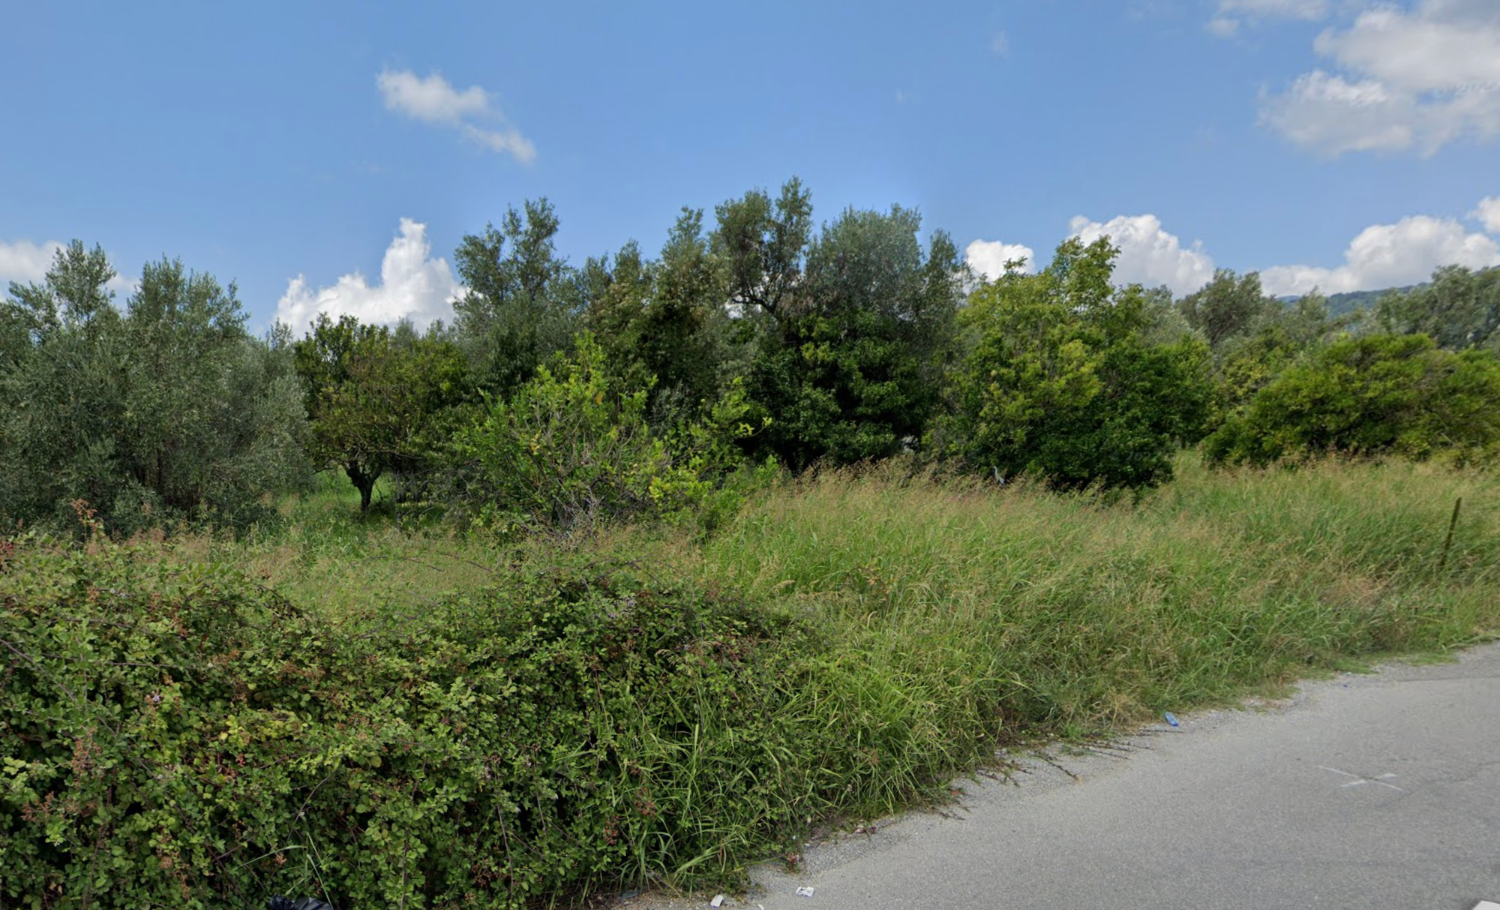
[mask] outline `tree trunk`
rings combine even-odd
[[[359,491],[361,495],[361,514],[367,514],[371,504],[373,487],[381,472],[377,469],[372,471],[366,470],[359,462],[347,462],[345,468],[346,474]]]

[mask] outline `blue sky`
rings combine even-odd
[[[0,142],[0,283],[39,279],[57,242],[101,243],[127,281],[164,253],[237,284],[254,328],[280,315],[302,328],[317,308],[383,320],[441,316],[457,286],[449,265],[459,240],[528,198],[548,196],[562,219],[559,249],[576,263],[635,239],[656,250],[681,206],[703,207],[798,174],[811,189],[820,221],[848,207],[916,206],[928,227],[947,230],[980,269],[1027,249],[1043,260],[1065,236],[1110,234],[1122,248],[1119,276],[1188,292],[1221,267],[1260,271],[1276,293],[1348,290],[1419,281],[1437,264],[1500,265],[1500,3],[1495,0],[1029,0],[1022,2],[391,4],[46,4],[0,0],[6,132]]]

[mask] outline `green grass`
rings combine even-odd
[[[1107,502],[1092,496],[1062,496],[1024,485],[1005,488],[884,471],[831,472],[772,491],[702,549],[657,540],[651,562],[675,561],[675,570],[748,590],[759,601],[789,606],[810,617],[892,678],[923,679],[952,699],[997,697],[1013,731],[1081,735],[1107,731],[1158,712],[1221,703],[1309,675],[1391,654],[1450,649],[1500,630],[1500,489],[1491,477],[1399,462],[1380,465],[1331,463],[1291,471],[1211,473],[1190,456],[1180,463],[1177,481],[1138,502]],[[1446,562],[1443,551],[1454,501],[1461,496],[1465,505]]]
[[[1009,730],[1029,734],[1093,735],[1159,712],[1225,702],[1307,676],[1393,654],[1451,649],[1500,631],[1500,486],[1491,475],[1395,461],[1382,464],[1331,462],[1290,470],[1211,471],[1186,454],[1172,483],[1136,502],[905,473],[899,468],[830,472],[765,490],[732,522],[707,541],[673,529],[627,529],[561,543],[575,561],[635,565],[646,571],[743,591],[758,602],[805,616],[912,698],[959,712],[939,727],[973,715],[981,702],[998,702]],[[235,540],[188,536],[173,543],[177,557],[231,561],[294,599],[335,616],[377,617],[386,606],[419,604],[483,587],[516,567],[556,561],[558,540],[503,547],[388,508],[362,519],[353,487],[331,476],[313,493],[284,506],[284,525]],[[1454,501],[1464,504],[1449,553],[1443,552]]]
[[[361,617],[433,603],[450,594],[474,590],[489,583],[510,564],[512,553],[482,538],[456,533],[434,511],[394,504],[391,489],[379,481],[370,515],[360,515],[358,491],[338,472],[318,474],[313,490],[280,503],[279,519],[239,535],[204,533],[158,536],[159,544],[171,560],[229,563],[296,602],[332,618]]]
[[[281,522],[237,538],[184,534],[146,547],[169,563],[229,563],[292,599],[354,643],[466,629],[465,610],[492,601],[519,579],[562,566],[562,577],[613,586],[611,612],[648,588],[689,603],[742,605],[759,630],[741,657],[734,636],[695,634],[689,606],[681,652],[692,670],[675,670],[597,709],[628,734],[605,761],[645,771],[664,821],[640,828],[650,836],[573,888],[650,882],[687,886],[730,881],[751,861],[782,852],[807,826],[878,815],[945,798],[947,780],[996,762],[998,749],[1038,737],[1090,738],[1119,731],[1167,710],[1184,711],[1277,690],[1298,679],[1395,655],[1437,655],[1500,633],[1500,484],[1490,475],[1408,463],[1323,463],[1292,470],[1216,472],[1185,455],[1173,483],[1139,498],[1055,494],[1025,483],[1005,486],[910,472],[898,464],[862,471],[831,471],[766,487],[711,537],[683,527],[635,527],[509,546],[455,533],[415,512],[388,508],[361,518],[353,492],[333,481],[284,507]],[[1450,547],[1447,540],[1454,502],[1464,502]],[[769,717],[746,711],[746,702],[775,706]],[[595,761],[585,744],[568,760]]]

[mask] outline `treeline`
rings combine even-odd
[[[115,274],[101,251],[73,242],[40,284],[14,285],[0,308],[0,522],[73,522],[82,510],[121,534],[173,520],[252,523],[319,469],[341,469],[371,508],[376,481],[387,477],[399,497],[438,505],[459,520],[508,531],[714,508],[734,473],[770,462],[795,471],[904,455],[999,479],[1031,474],[1061,488],[1152,486],[1169,478],[1176,450],[1201,443],[1212,462],[1261,464],[1322,453],[1486,459],[1500,440],[1500,269],[1440,268],[1430,285],[1382,297],[1373,308],[1335,317],[1317,294],[1288,304],[1264,294],[1257,276],[1223,271],[1195,295],[1113,284],[1113,247],[1067,240],[1036,275],[1014,268],[993,282],[971,274],[946,233],[923,234],[915,210],[848,210],[817,226],[809,192],[794,178],[775,195],[755,190],[705,212],[685,208],[654,258],[634,243],[575,267],[556,253],[557,215],[542,199],[463,239],[454,257],[465,288],[452,325],[382,327],[322,317],[301,336],[282,324],[261,339],[249,335],[235,290],[172,259],[150,264],[122,309],[107,288]]]

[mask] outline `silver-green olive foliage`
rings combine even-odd
[[[932,232],[925,249],[919,238],[920,214],[897,206],[885,211],[849,209],[814,234],[810,196],[795,179],[787,183],[776,201],[759,190],[720,206],[712,247],[728,262],[731,297],[739,318],[759,331],[745,384],[758,421],[767,423],[751,446],[798,470],[819,461],[852,463],[890,456],[918,443],[940,402],[945,373],[954,352],[956,312],[961,302],[964,271],[952,242],[942,231]]]
[[[539,365],[554,354],[568,349],[575,326],[578,306],[577,275],[555,251],[555,238],[561,223],[546,198],[525,202],[523,213],[509,208],[498,229],[488,224],[482,233],[465,236],[455,254],[456,266],[466,290],[454,304],[456,316],[455,336],[467,355],[478,385],[488,391],[506,395],[528,380]]]
[[[76,241],[59,251],[43,282],[11,286],[8,300],[0,306],[0,519],[8,524],[70,519],[78,509],[93,509],[109,528],[124,531],[181,519],[248,522],[264,514],[266,496],[298,486],[305,478],[303,398],[283,332],[261,341],[247,334],[234,286],[222,287],[210,274],[189,272],[178,259],[147,264],[123,314],[114,305],[110,285],[116,274],[102,251]]]

